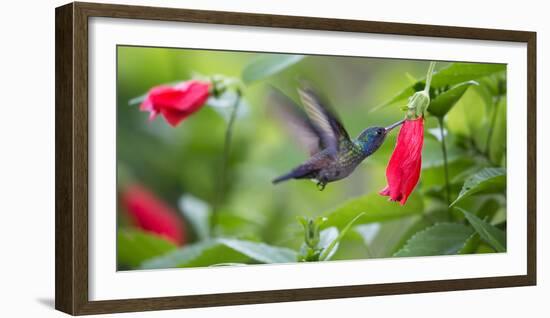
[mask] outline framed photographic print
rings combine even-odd
[[[75,315],[396,294],[536,285],[536,34],[532,32],[240,13],[83,3],[71,3],[56,9],[56,309]]]

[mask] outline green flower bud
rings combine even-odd
[[[318,244],[320,240],[320,225],[326,221],[326,217],[319,217],[312,219],[302,217],[298,217],[299,222],[301,223],[304,228],[304,235],[305,233],[304,241],[307,246],[313,249],[316,249]]]
[[[427,91],[423,90],[417,92],[409,98],[407,106],[407,119],[413,120],[423,116],[428,107],[430,103],[430,97]]]

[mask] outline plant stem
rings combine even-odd
[[[232,137],[233,133],[233,129],[236,117],[240,103],[241,99],[241,94],[240,90],[237,90],[237,96],[232,108],[227,125],[225,133],[224,146],[222,158],[222,164],[220,178],[218,184],[217,198],[215,201],[216,203],[214,207],[213,212],[211,224],[213,230],[218,220],[218,209],[221,203],[223,202],[225,194],[226,182],[228,170],[230,151]]]
[[[450,205],[451,201],[450,200],[450,186],[448,166],[448,159],[446,145],[446,138],[444,130],[444,120],[442,116],[437,116],[441,137],[441,147],[443,156],[444,164],[445,188],[445,190],[447,205]],[[429,94],[429,91],[431,83],[432,77],[436,62],[432,61],[430,63],[426,78],[426,84],[424,90],[425,94]]]
[[[448,161],[445,137],[443,117],[437,117],[440,130],[441,138],[441,147],[443,156],[444,164],[445,185],[445,189],[447,205],[450,205],[450,185],[448,167]]]
[[[416,92],[410,97],[408,101],[406,111],[407,109],[406,118],[409,119],[416,119],[419,117],[424,117],[425,112],[428,108],[430,103],[430,94],[429,92],[434,68],[436,63],[431,61],[430,63],[426,77],[426,83],[424,89]]]
[[[429,91],[431,83],[432,77],[436,62],[432,61],[431,60],[427,74],[425,87],[423,91],[429,94]]]

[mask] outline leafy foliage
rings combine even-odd
[[[176,245],[169,241],[159,236],[135,230],[127,229],[119,229],[117,236],[117,247],[118,245],[117,261],[120,266],[138,267],[143,262],[154,257],[165,254],[176,249]]]
[[[432,98],[444,92],[448,91],[450,87],[462,83],[468,83],[495,73],[501,72],[505,70],[506,66],[502,64],[487,64],[465,63],[452,63],[447,67],[440,70],[433,75],[431,85],[432,88],[430,94]],[[423,78],[405,89],[383,104],[378,107],[388,106],[404,99],[423,89],[425,85],[425,81]],[[461,84],[467,86],[472,84]]]
[[[489,244],[498,252],[506,252],[506,236],[505,232],[495,227],[480,219],[475,215],[463,209],[458,208],[465,216],[476,231],[483,240]]]
[[[364,213],[361,213],[356,216],[340,231],[335,227],[333,226],[320,231],[321,225],[328,220],[324,217],[320,217],[313,219],[298,218],[304,227],[305,241],[302,245],[298,258],[299,261],[327,261],[331,259],[338,249],[340,242],[351,228],[352,226]]]
[[[472,195],[482,193],[497,193],[506,188],[506,171],[502,168],[485,168],[467,179],[464,184],[456,200],[451,205],[451,206],[455,205],[462,200]]]
[[[142,268],[146,269],[157,268],[192,267],[207,266],[228,263],[243,263],[253,261],[260,263],[286,263],[296,261],[296,253],[289,249],[271,246],[264,243],[227,238],[218,238],[204,241],[203,241],[181,248],[159,257],[151,259],[143,264]]]
[[[313,245],[309,245],[305,242],[303,243],[298,256],[298,261],[302,261],[306,262],[330,260],[338,248],[339,244],[337,240],[339,236],[339,230],[335,227],[330,227],[319,232],[319,240],[317,244]],[[323,257],[321,258],[323,251],[327,250],[330,247],[329,253],[324,253]],[[335,242],[335,244],[331,243]]]
[[[409,240],[407,242],[404,247],[393,255],[397,257],[410,256],[422,256],[445,255],[450,255],[458,253],[463,247],[472,234],[473,232],[471,228],[457,223],[439,223],[416,234]]]
[[[268,54],[261,54],[251,61],[244,69],[242,73],[242,79],[247,85],[275,74],[301,61],[306,56],[300,55]]]
[[[475,253],[480,244],[480,240],[478,232],[474,233],[467,239],[465,243],[462,247],[458,252],[458,254],[471,254]]]
[[[462,82],[439,94],[431,101],[428,111],[435,116],[440,117],[445,116],[464,94],[468,88],[472,85],[480,85],[474,81],[468,81],[466,82]]]

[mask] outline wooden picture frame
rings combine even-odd
[[[74,2],[56,9],[56,83],[55,87],[56,101],[56,234],[55,308],[64,312],[75,315],[217,306],[385,295],[535,285],[536,281],[536,33],[532,32],[428,25],[317,18],[229,12],[223,12]],[[88,247],[88,150],[88,20],[92,17],[107,17],[119,19],[137,19],[281,28],[405,35],[410,36],[521,42],[527,44],[527,103],[528,107],[527,160],[527,275],[397,283],[280,290],[150,298],[142,299],[117,299],[101,301],[90,301],[88,295],[89,278]]]

